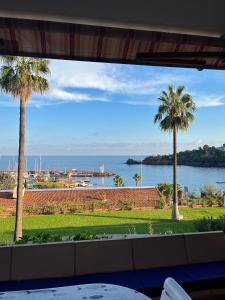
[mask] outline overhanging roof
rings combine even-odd
[[[192,67],[200,69],[225,69],[225,40],[223,36],[225,29],[225,0],[191,0],[187,1],[177,0],[141,0],[137,1],[127,0],[114,1],[92,0],[77,1],[73,0],[41,0],[37,1],[31,0],[8,0],[0,4],[0,54],[6,54],[32,56],[51,58],[84,60],[91,61],[154,65],[185,67]]]
[[[219,37],[225,34],[225,20],[224,16],[225,8],[225,0],[18,0],[6,0],[0,2],[0,17],[6,17],[60,22],[102,26],[130,29],[191,34]]]

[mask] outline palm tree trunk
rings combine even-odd
[[[22,238],[22,221],[23,205],[22,201],[23,196],[24,180],[24,155],[25,135],[25,106],[26,102],[24,97],[20,97],[20,118],[19,139],[19,146],[18,167],[17,188],[16,214],[15,228],[14,235],[14,241],[16,241]]]
[[[179,219],[179,214],[177,198],[177,151],[176,146],[177,148],[177,143],[176,139],[177,135],[176,128],[174,128],[173,131],[173,201],[172,214],[172,218],[174,221],[178,221]]]

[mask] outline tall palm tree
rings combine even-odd
[[[192,99],[191,95],[185,92],[185,89],[182,85],[177,88],[169,85],[167,91],[163,91],[158,99],[159,101],[159,105],[157,114],[155,115],[154,122],[159,122],[161,130],[166,131],[171,131],[173,134],[173,197],[172,220],[179,220],[179,214],[177,198],[177,171],[176,173],[177,165],[177,130],[187,130],[194,119],[193,113],[196,109],[195,104]]]
[[[141,176],[137,173],[135,173],[133,177],[134,182],[135,180],[135,182],[137,188],[138,184],[141,180]]]
[[[14,240],[19,240],[22,236],[22,211],[23,207],[22,202],[24,183],[24,157],[25,135],[25,108],[28,101],[31,97],[33,92],[41,94],[48,90],[49,86],[46,76],[50,73],[48,65],[49,65],[49,61],[44,59],[39,59],[22,57],[6,56],[2,56],[1,59],[2,65],[0,71],[0,87],[3,92],[12,96],[14,99],[19,98],[20,100],[20,116],[19,139],[18,171],[17,184],[16,218],[14,236]]]

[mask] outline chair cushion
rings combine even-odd
[[[225,283],[225,261],[219,262],[189,265],[168,267],[132,271],[128,271],[97,274],[84,275],[72,277],[36,280],[16,281],[0,282],[0,291],[48,288],[53,287],[82,284],[95,283],[103,283],[114,284],[123,286],[140,291],[151,297],[157,296],[161,293],[165,279],[168,277],[172,277],[181,285],[189,290],[211,289],[215,287],[224,287]]]

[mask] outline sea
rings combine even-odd
[[[136,173],[141,175],[142,179],[139,185],[144,186],[154,186],[161,182],[168,182],[172,183],[172,166],[129,165],[125,164],[128,158],[133,158],[139,160],[143,159],[145,156],[63,156],[41,156],[41,168],[44,170],[65,170],[74,169],[88,171],[98,171],[103,164],[105,171],[112,172],[122,177],[125,185],[131,187],[136,185],[132,177]],[[208,168],[185,166],[178,166],[178,183],[183,187],[187,187],[189,192],[198,193],[203,186],[206,185],[212,184],[225,191],[225,183],[217,184],[217,182],[225,182],[225,168]],[[0,156],[0,170],[6,170],[15,168],[17,160],[17,156]],[[88,178],[93,185],[110,187],[114,186],[113,181],[113,175],[112,177],[98,178]],[[34,170],[36,165],[40,160],[40,156],[26,156],[25,160],[26,164],[26,170]]]

